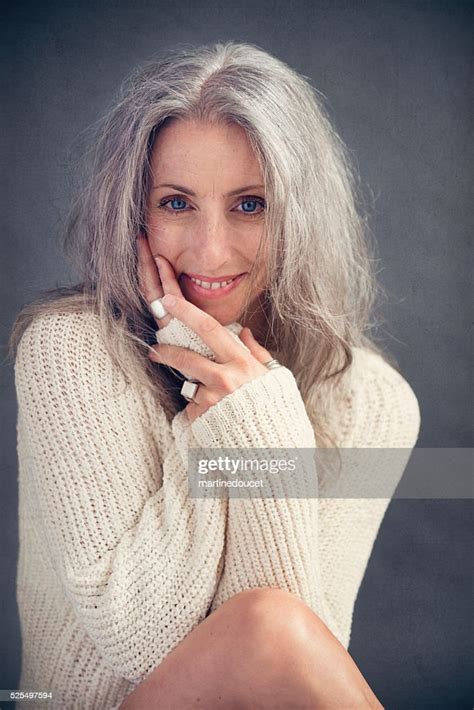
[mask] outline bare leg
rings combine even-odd
[[[200,623],[122,703],[120,710],[181,710],[217,708],[224,710],[318,710],[383,709],[349,654],[319,618],[303,602],[293,595],[278,589],[261,588],[241,592],[230,599]]]

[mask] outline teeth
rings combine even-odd
[[[234,278],[224,282],[208,282],[204,281],[191,277],[190,277],[192,281],[196,283],[204,288],[212,290],[218,289],[223,287],[232,282]]]

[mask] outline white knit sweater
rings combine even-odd
[[[323,620],[344,646],[348,649],[354,605],[371,551],[390,499],[281,498],[243,499],[196,499],[189,496],[187,473],[188,447],[316,447],[315,435],[291,370],[279,367],[243,385],[189,424],[183,410],[169,424],[160,403],[144,388],[133,385],[113,363],[101,339],[97,316],[91,313],[40,316],[24,331],[14,367],[18,403],[19,523],[20,542],[17,581],[17,593],[22,635],[22,664],[19,690],[50,691],[54,697],[46,703],[29,702],[29,707],[94,710],[115,708],[212,610],[241,590],[262,586],[279,587],[300,596]],[[404,378],[374,353],[355,348],[337,413],[328,420],[339,447],[406,448],[408,456],[418,437],[420,416],[417,398]],[[175,319],[161,331],[160,341],[183,345],[210,356],[200,339],[190,337],[189,329]],[[324,386],[318,403],[324,412]]]

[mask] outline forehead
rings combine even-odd
[[[261,179],[261,172],[258,160],[253,151],[245,131],[236,124],[174,120],[160,130],[153,146],[152,159],[152,168],[156,178],[169,177],[171,172],[174,180],[186,176],[219,176],[224,180],[245,178]]]

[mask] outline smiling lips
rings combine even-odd
[[[247,274],[243,273],[235,276],[226,276],[222,277],[201,279],[198,275],[190,274],[184,274],[182,275],[188,288],[196,295],[214,299],[225,295],[235,288]]]
[[[210,283],[214,283],[218,282],[222,283],[231,281],[241,274],[242,272],[232,275],[226,275],[218,277],[207,277],[203,275],[195,273],[188,273],[184,274],[191,278],[201,282]]]

